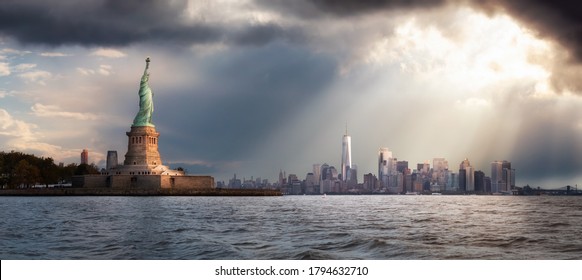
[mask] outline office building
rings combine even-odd
[[[474,172],[474,191],[477,192],[485,192],[485,173],[479,170]]]
[[[507,161],[503,160],[504,161],[495,161],[491,163],[491,188],[493,193],[498,193],[509,192],[514,185],[515,187],[515,170],[511,168],[511,163]]]
[[[344,136],[343,134],[342,141],[342,150],[341,167],[342,177],[343,181],[347,181],[350,177],[348,173],[348,172],[352,165],[351,154],[351,138],[348,134],[347,127],[346,125],[346,132]]]
[[[82,153],[81,154],[81,164],[89,164],[88,154],[88,150],[87,149],[83,149]]]
[[[459,178],[459,186],[460,190],[468,192],[472,192],[475,191],[474,184],[474,170],[470,163],[468,159],[466,157],[466,159],[462,161],[460,165]],[[465,172],[464,176],[460,174],[463,169]]]

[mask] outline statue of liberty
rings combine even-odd
[[[149,126],[154,127],[152,120],[152,114],[154,110],[153,97],[153,92],[149,86],[148,82],[149,80],[149,75],[148,71],[149,67],[150,59],[148,56],[145,61],[146,61],[146,66],[142,77],[140,82],[139,97],[139,111],[135,117],[132,126]]]

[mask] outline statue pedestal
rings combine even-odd
[[[128,150],[125,156],[124,165],[128,166],[135,165],[144,165],[155,166],[162,165],[162,161],[158,149],[158,142],[159,134],[155,129],[155,127],[149,126],[132,126],[131,131],[126,133],[128,137]]]

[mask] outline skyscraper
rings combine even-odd
[[[470,192],[475,191],[474,184],[474,170],[470,163],[468,159],[467,158],[461,162],[460,167],[459,186],[461,190],[468,191]],[[463,180],[461,173],[462,173],[461,170],[465,170],[465,175],[464,182],[460,180]],[[463,184],[465,188],[463,190]]]
[[[321,164],[313,164],[313,174],[316,179],[316,185],[319,185],[319,182],[321,178]]]
[[[511,162],[505,161],[495,161],[491,163],[491,188],[493,193],[502,192],[506,192],[510,191],[515,184],[515,170],[511,168]]]
[[[381,183],[382,181],[383,186],[387,184],[387,180],[388,180],[387,176],[391,175],[392,160],[392,152],[387,148],[380,148],[379,150],[378,163],[378,179]]]
[[[485,173],[479,170],[474,172],[474,190],[477,192],[484,192],[485,190]]]
[[[342,180],[346,182],[349,178],[349,176],[348,172],[352,165],[351,156],[351,138],[348,134],[347,129],[347,125],[346,128],[346,132],[342,139],[342,153],[341,164]]]
[[[448,174],[448,161],[443,158],[434,158],[433,161],[433,166],[432,181],[442,188],[443,191],[445,189],[446,181],[446,177]]]
[[[81,154],[81,164],[89,164],[88,155],[88,151],[87,149],[83,149],[82,153]]]

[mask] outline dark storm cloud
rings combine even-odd
[[[253,152],[263,144],[272,132],[285,128],[292,117],[301,117],[305,107],[316,100],[323,88],[327,86],[335,76],[337,66],[332,59],[320,54],[315,54],[304,48],[291,48],[283,44],[271,44],[256,48],[246,48],[241,51],[218,57],[212,57],[192,64],[204,65],[199,77],[202,83],[187,90],[177,88],[172,94],[159,87],[155,92],[164,92],[165,97],[156,100],[156,124],[164,138],[160,140],[160,148],[170,157],[178,159],[195,159],[213,162],[225,160],[240,161],[251,157]],[[306,131],[296,132],[297,137],[307,137],[314,132]],[[282,153],[288,153],[287,147],[282,147]],[[276,157],[283,155],[272,155]]]
[[[372,12],[391,9],[413,9],[439,7],[447,1],[445,0],[362,0],[358,1],[346,0],[302,0],[296,1],[274,0],[256,0],[263,5],[278,10],[292,13],[301,17],[316,17],[324,15],[339,16],[346,16],[357,15]]]
[[[505,11],[537,32],[543,37],[554,39],[570,50],[578,61],[582,61],[582,5],[577,1],[559,0],[550,1],[544,0],[514,0],[510,1],[492,0],[486,0],[482,1],[474,1],[475,5],[489,13],[499,11]]]
[[[367,12],[371,12],[384,9],[406,9],[429,8],[441,6],[447,0],[366,0],[362,1],[340,0],[309,0],[314,6],[323,11],[339,15],[346,15],[357,14]]]
[[[539,0],[468,0],[464,1],[444,0],[417,0],[413,1],[399,0],[362,0],[358,1],[344,0],[301,0],[297,1],[271,0],[256,0],[262,4],[271,8],[293,13],[299,16],[310,17],[329,15],[341,17],[375,12],[385,10],[393,10],[400,11],[404,10],[436,8],[448,4],[468,4],[490,14],[504,11],[539,33],[542,37],[554,39],[570,50],[578,61],[582,61],[582,5],[576,1],[560,0],[555,1]]]
[[[106,0],[72,1],[60,1],[56,4],[51,1],[29,0],[4,0],[0,6],[0,34],[15,38],[22,43],[43,44],[55,46],[62,45],[107,46],[124,46],[132,43],[149,41],[173,44],[187,44],[225,41],[230,43],[249,44],[259,45],[286,36],[287,32],[275,24],[253,25],[242,25],[235,28],[202,22],[186,23],[183,17],[183,13],[187,6],[187,2],[179,0],[170,1],[154,0],[139,1],[135,0],[128,1]],[[295,39],[299,34],[294,33]]]
[[[160,0],[126,0],[122,1],[110,0],[91,0],[83,1],[63,0],[58,2],[37,0],[3,0],[0,6],[0,34],[16,38],[19,42],[52,45],[72,44],[97,46],[121,46],[137,42],[152,41],[162,41],[187,44],[222,41],[253,45],[263,44],[277,39],[289,37],[293,40],[301,37],[299,30],[289,30],[275,24],[231,26],[223,26],[204,22],[186,23],[183,16],[184,11],[187,7],[187,0],[164,1]],[[434,8],[450,4],[467,4],[489,13],[505,11],[537,32],[543,37],[554,39],[570,50],[578,61],[582,61],[582,6],[574,1],[516,0],[512,1],[492,0],[414,0],[410,1],[402,0],[302,0],[294,1],[272,0],[255,0],[260,6],[280,11],[284,15],[293,14],[303,17],[315,17],[327,15],[340,17],[370,13],[385,10],[393,10],[397,11]]]

